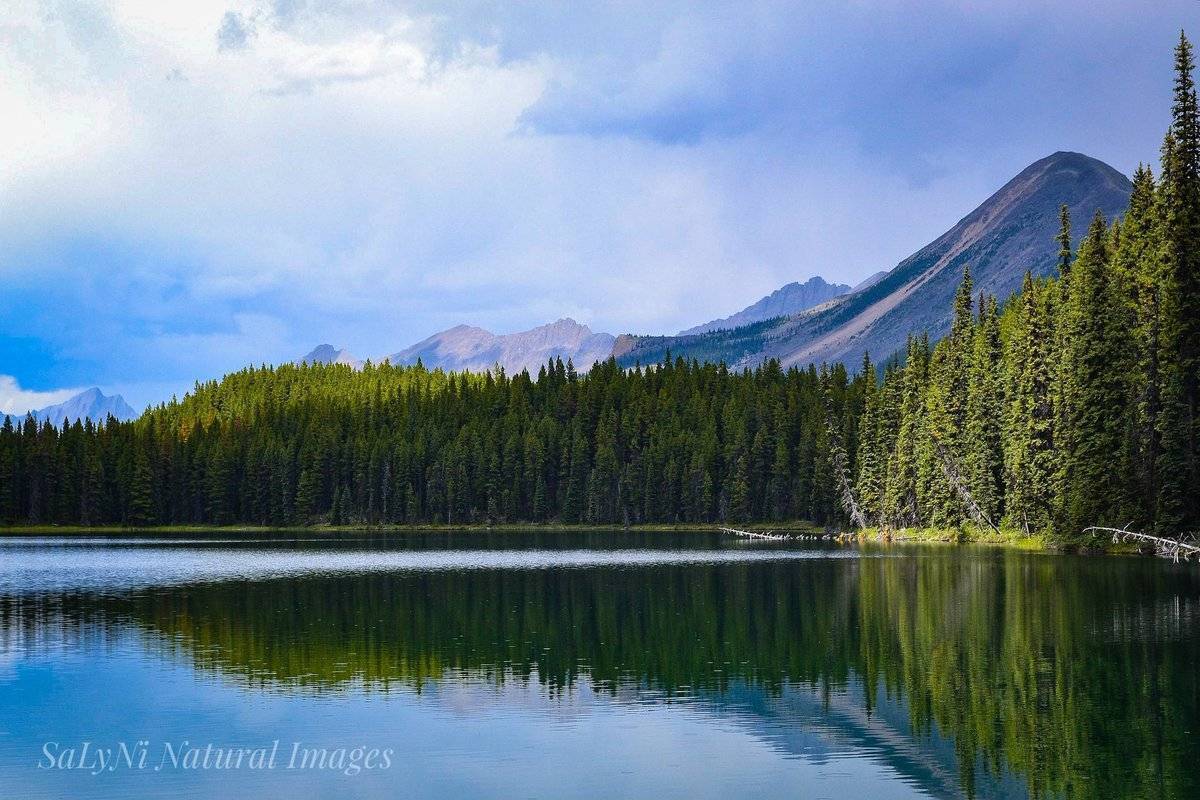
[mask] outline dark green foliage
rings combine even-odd
[[[1131,394],[1127,386],[1133,357],[1132,321],[1126,317],[1127,308],[1114,275],[1109,250],[1109,233],[1102,215],[1096,213],[1071,272],[1071,294],[1058,316],[1065,333],[1065,350],[1061,355],[1064,366],[1064,429],[1059,432],[1061,470],[1060,497],[1063,530],[1077,531],[1091,524],[1120,526],[1130,504],[1126,496],[1129,467],[1124,446],[1130,415]]]
[[[966,402],[965,437],[962,448],[964,455],[964,478],[971,494],[985,518],[994,523],[1002,519],[1004,507],[1004,465],[1002,431],[1004,415],[1004,400],[1002,378],[1002,350],[998,307],[995,298],[979,296],[979,323],[973,337],[973,353],[969,371]]]
[[[1163,264],[1162,316],[1166,354],[1162,378],[1164,409],[1158,421],[1163,453],[1157,468],[1158,506],[1168,527],[1194,526],[1200,519],[1200,378],[1200,117],[1193,78],[1194,62],[1192,46],[1182,34],[1175,55],[1176,74],[1172,124],[1163,146],[1159,207]]]
[[[1028,531],[1046,530],[1050,524],[1056,465],[1053,403],[1055,372],[1046,298],[1049,293],[1046,285],[1036,285],[1027,273],[1023,292],[1013,305],[1015,309],[1006,362],[1010,387],[1005,457],[1009,517],[1012,523]]]
[[[309,365],[252,368],[195,388],[184,400],[157,407],[135,422],[63,428],[6,420],[0,430],[0,512],[5,523],[145,524],[314,524],[476,523],[553,520],[597,524],[806,518],[834,525],[844,520],[832,482],[824,420],[828,404],[847,442],[852,440],[870,379],[850,381],[844,368],[782,371],[773,361],[756,371],[732,373],[722,366],[676,360],[653,368],[625,370],[610,361],[581,376],[555,361],[538,376],[449,375],[420,367]]]
[[[905,367],[900,371],[898,404],[897,411],[898,425],[894,444],[889,450],[889,458],[882,510],[882,519],[885,525],[900,527],[920,524],[925,520],[918,506],[918,448],[929,363],[929,345],[925,338],[910,338]]]
[[[1060,277],[1065,279],[1069,276],[1072,258],[1071,243],[1071,226],[1069,206],[1064,203],[1060,208],[1060,231],[1056,239],[1060,247],[1058,257],[1058,268]]]

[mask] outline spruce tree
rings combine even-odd
[[[131,526],[142,526],[150,524],[153,520],[152,511],[152,477],[149,461],[144,448],[134,445],[131,470],[128,477],[128,497],[125,522]]]
[[[1160,525],[1176,530],[1195,525],[1200,517],[1200,454],[1197,449],[1200,408],[1200,117],[1193,77],[1194,61],[1192,45],[1182,33],[1174,55],[1176,73],[1171,127],[1163,147],[1162,216],[1165,261],[1163,286],[1164,334],[1168,356],[1162,368],[1163,410],[1159,423],[1163,454],[1158,467]]]
[[[1001,369],[1002,365],[999,314],[995,297],[981,295],[979,301],[979,320],[974,339],[974,352],[969,374],[965,432],[965,475],[969,490],[976,504],[989,521],[997,524],[1003,514],[1004,488],[1002,430],[1003,404]]]
[[[901,371],[902,376],[897,416],[897,430],[896,443],[889,456],[888,475],[884,496],[882,517],[884,525],[893,528],[910,527],[922,523],[922,515],[917,503],[918,455],[924,405],[924,396],[928,374],[929,360],[928,341],[923,337],[909,337],[905,364]]]
[[[1057,264],[1060,277],[1064,279],[1068,278],[1070,271],[1072,257],[1071,240],[1071,224],[1069,207],[1065,203],[1060,206],[1059,216],[1060,230],[1055,240],[1059,243],[1058,260]]]
[[[920,524],[937,528],[956,527],[962,522],[961,507],[947,471],[954,468],[960,438],[954,412],[960,401],[954,394],[958,382],[952,365],[957,362],[952,332],[951,337],[939,343],[935,348],[929,363],[927,380],[923,390],[915,427],[916,499]]]
[[[1055,372],[1052,356],[1053,352],[1045,291],[1033,282],[1031,274],[1027,272],[1019,299],[1020,307],[1008,360],[1014,377],[1012,395],[1009,401],[1009,421],[1005,455],[1008,495],[1007,514],[1013,524],[1030,533],[1050,531],[1053,502],[1053,478],[1056,472],[1053,399]]]
[[[1064,533],[1075,533],[1090,525],[1119,525],[1127,520],[1117,518],[1128,512],[1127,467],[1123,457],[1130,396],[1127,385],[1133,346],[1129,333],[1132,325],[1124,313],[1128,306],[1119,298],[1110,256],[1108,231],[1103,216],[1097,211],[1072,270],[1070,299],[1063,313],[1068,346],[1063,356],[1065,363],[1067,409],[1066,426],[1059,437],[1064,449],[1060,504]]]
[[[861,374],[865,385],[862,414],[859,421],[856,461],[857,473],[854,483],[857,500],[868,525],[877,524],[881,509],[885,475],[884,466],[887,456],[887,450],[882,438],[880,420],[883,391],[877,382],[874,365],[870,361],[869,353],[865,355]]]
[[[1157,192],[1153,175],[1148,167],[1140,164],[1134,176],[1129,208],[1122,221],[1120,242],[1113,255],[1113,275],[1118,284],[1119,300],[1124,307],[1120,313],[1132,323],[1132,352],[1129,383],[1131,410],[1124,459],[1129,463],[1136,486],[1132,488],[1135,519],[1141,522],[1152,515],[1158,492],[1157,477],[1160,450],[1161,366],[1163,358],[1162,319],[1162,265]]]

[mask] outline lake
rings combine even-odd
[[[974,547],[849,547],[745,541],[714,533],[531,532],[251,536],[0,538],[0,796],[17,798],[270,797],[535,798],[1200,797],[1200,566],[1129,557],[1082,557]]]

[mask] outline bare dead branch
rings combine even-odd
[[[1190,541],[1186,541],[1182,536],[1178,540],[1129,530],[1127,525],[1122,528],[1115,528],[1100,526],[1090,526],[1084,529],[1084,533],[1093,532],[1111,533],[1113,543],[1132,541],[1145,542],[1153,545],[1157,556],[1169,558],[1178,563],[1181,558],[1186,561],[1193,556],[1200,558],[1200,546],[1195,541],[1194,537],[1189,537]]]

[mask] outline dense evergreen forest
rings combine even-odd
[[[783,370],[774,361],[745,372],[667,357],[658,365],[624,370],[610,360],[579,376],[570,364],[550,363],[536,375],[448,374],[417,367],[314,365],[248,368],[125,423],[52,425],[6,418],[0,432],[0,523],[84,524],[254,523],[271,525],[552,521],[606,524],[807,519],[832,526],[855,522],[889,527],[982,525],[1075,538],[1087,524],[1130,524],[1172,533],[1195,530],[1200,522],[1200,133],[1192,46],[1182,36],[1177,51],[1173,119],[1162,148],[1159,175],[1139,167],[1128,213],[1120,220],[1093,219],[1077,253],[1071,252],[1070,221],[1063,213],[1058,276],[1026,280],[1022,293],[1005,300],[974,294],[969,273],[962,278],[950,334],[935,345],[919,337],[882,372],[867,359],[853,374],[842,365]]]

